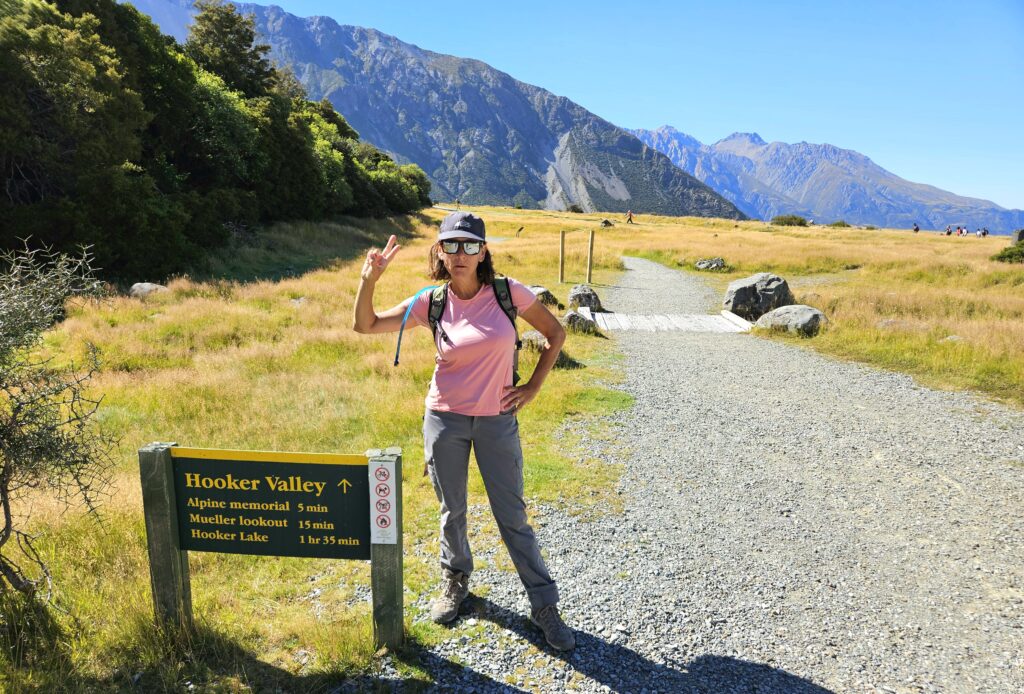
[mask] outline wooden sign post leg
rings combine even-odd
[[[173,627],[191,628],[193,623],[190,586],[188,554],[180,549],[172,460],[170,449],[175,443],[152,443],[139,450],[139,458],[152,591],[157,621]]]
[[[559,284],[564,283],[565,248],[565,229],[560,230],[559,253]]]
[[[594,251],[595,231],[590,229],[589,236],[589,243],[587,265],[587,275],[586,280],[589,285],[592,281],[593,255]]]
[[[394,489],[396,542],[392,544],[371,543],[371,577],[374,637],[377,648],[386,647],[393,650],[402,646],[404,637],[403,531],[402,484],[402,462],[401,449],[389,448],[382,452],[376,450],[370,460],[370,467],[376,461],[390,461],[394,463]]]

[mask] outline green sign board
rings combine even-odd
[[[180,548],[184,550],[284,556],[370,560],[370,495],[367,460],[366,456],[299,453],[278,453],[199,449],[171,447]]]
[[[400,647],[404,637],[403,581],[402,486],[401,448],[371,449],[363,455],[270,452],[185,448],[172,443],[155,442],[139,449],[140,475],[155,613],[159,622],[192,629],[193,625],[188,551],[206,551],[260,555],[369,560],[374,637],[378,646]]]

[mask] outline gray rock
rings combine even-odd
[[[596,322],[586,317],[574,310],[570,310],[562,317],[561,321],[568,331],[576,333],[591,334],[598,334],[599,330]]]
[[[824,314],[818,309],[804,305],[788,305],[773,310],[761,316],[755,323],[756,327],[775,330],[784,330],[791,333],[795,333],[810,337],[818,333],[822,325],[828,322]]]
[[[1011,237],[1013,244],[1024,243],[1024,228],[1013,231]]]
[[[961,336],[953,334],[940,340],[939,342],[943,343],[956,342],[960,342],[964,340]]]
[[[603,227],[610,227],[614,226],[614,223],[607,219],[602,219],[601,223],[599,224]]]
[[[159,284],[145,282],[133,284],[129,291],[129,295],[134,298],[145,298],[154,293],[168,291],[167,287]]]
[[[568,298],[570,308],[574,308],[585,307],[598,312],[603,310],[598,295],[589,285],[583,284],[573,286],[569,293]]]
[[[529,351],[539,353],[543,351],[548,345],[546,338],[539,331],[531,330],[522,334],[520,338],[523,344],[523,349]],[[562,369],[569,369],[582,368],[583,364],[569,356],[563,348],[559,353],[553,368]]]
[[[776,308],[794,303],[794,299],[786,280],[772,273],[759,273],[749,277],[736,280],[729,284],[723,304],[723,308],[751,321]]]
[[[554,294],[544,287],[539,285],[529,286],[529,288],[535,295],[542,304],[549,306],[558,306],[558,301]]]
[[[723,258],[719,257],[714,257],[716,258],[702,259],[698,260],[695,264],[695,268],[698,270],[707,271],[721,270],[725,268],[725,262]]]
[[[548,346],[547,340],[539,331],[531,330],[523,333],[520,337],[524,350],[539,353]]]

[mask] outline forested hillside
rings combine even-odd
[[[252,21],[213,0],[203,2],[187,42],[179,44],[132,7],[109,0],[29,0],[5,5],[0,29],[0,174],[4,178],[0,205],[0,248],[47,245],[63,251],[90,244],[105,277],[125,281],[156,278],[195,267],[208,249],[224,245],[233,234],[257,224],[290,219],[323,219],[338,215],[381,215],[409,212],[429,204],[430,182],[417,165],[400,165],[365,141],[326,100],[312,103],[291,73],[273,68],[265,56],[269,47],[255,43]]]

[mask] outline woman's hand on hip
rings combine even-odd
[[[384,272],[390,262],[401,248],[395,235],[391,235],[388,240],[387,244],[383,250],[373,249],[369,250],[361,272],[361,278],[368,281],[376,282]]]
[[[528,382],[521,386],[507,386],[501,400],[501,411],[505,412],[512,410],[517,412],[521,410],[530,402],[535,398],[539,391],[539,387],[532,385]]]

